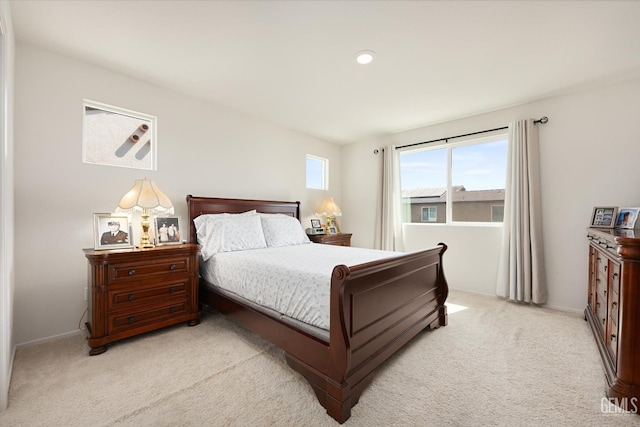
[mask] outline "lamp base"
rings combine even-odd
[[[141,214],[142,222],[141,220],[142,232],[138,248],[142,249],[145,248],[152,248],[156,246],[150,241],[149,237],[149,233],[148,233],[150,225],[149,220],[149,216],[146,209],[144,209],[142,215]]]

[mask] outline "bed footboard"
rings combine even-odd
[[[320,402],[326,409],[328,414],[341,423],[350,417],[352,406],[356,404],[364,388],[372,380],[377,367],[426,327],[435,328],[447,325],[447,313],[445,303],[448,293],[448,288],[442,266],[442,257],[448,246],[442,243],[434,248],[389,259],[349,267],[342,265],[335,267],[331,282],[329,363],[325,374],[297,358],[287,353],[287,362],[310,382]]]

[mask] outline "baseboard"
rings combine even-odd
[[[76,330],[74,331],[68,332],[48,337],[21,343],[16,346],[16,350],[19,349],[36,345],[41,344],[47,342],[56,341],[65,338],[86,333],[82,330]]]
[[[538,306],[540,307],[552,310],[574,314],[579,315],[583,315],[584,311],[584,308],[580,309],[569,308],[565,307],[558,306],[554,306],[547,304],[543,304]],[[491,294],[475,291],[459,288],[455,288],[450,286],[449,289],[464,292],[475,294],[477,295],[490,296],[508,301],[506,298],[497,296],[495,294]],[[586,302],[585,305],[586,308]]]

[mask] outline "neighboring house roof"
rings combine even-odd
[[[467,191],[464,186],[452,186],[453,193],[452,196],[452,202],[467,202],[490,201],[504,201],[505,193],[505,189],[495,189]],[[412,203],[442,203],[446,202],[446,188],[441,187],[435,188],[428,188],[405,190],[402,193],[403,199],[410,199]]]

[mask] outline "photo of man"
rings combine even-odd
[[[108,224],[109,231],[102,233],[100,245],[113,245],[117,244],[120,245],[128,243],[128,233],[124,231],[120,230],[120,222],[116,220],[109,220],[107,226]]]

